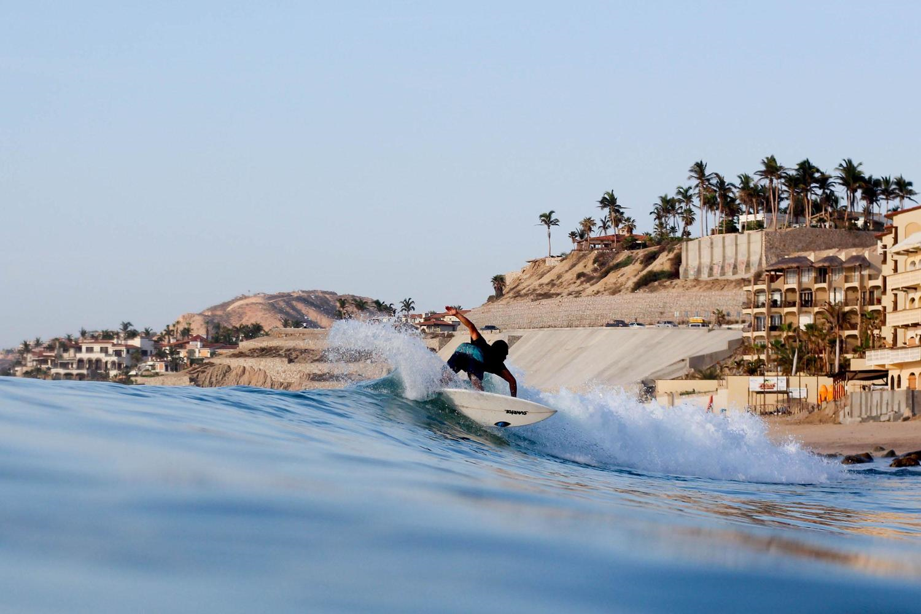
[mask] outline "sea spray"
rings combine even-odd
[[[551,419],[535,425],[503,432],[508,439],[528,450],[598,467],[627,467],[666,474],[747,481],[785,483],[822,483],[846,474],[841,468],[811,453],[792,441],[778,445],[769,440],[766,423],[757,416],[744,412],[708,413],[690,404],[666,408],[654,402],[644,403],[621,388],[597,387],[582,393],[565,390],[552,394],[519,384],[519,396],[555,408],[559,413]],[[445,363],[426,346],[420,334],[414,330],[389,324],[372,324],[356,321],[343,321],[335,324],[328,337],[331,352],[361,352],[389,362],[405,397],[412,400],[425,400],[444,387]],[[487,376],[486,389],[502,393],[504,382],[495,383]],[[509,361],[509,367],[522,382],[526,377]]]
[[[442,388],[446,370],[444,362],[425,345],[420,334],[414,329],[388,323],[368,323],[355,320],[343,320],[335,323],[328,335],[329,354],[334,357],[349,357],[358,352],[389,363],[393,369],[393,375],[401,386],[401,394],[411,400],[424,400],[430,398]]]

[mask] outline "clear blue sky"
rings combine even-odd
[[[609,188],[647,229],[654,198],[686,182],[687,168],[698,158],[729,177],[755,169],[761,157],[773,153],[786,165],[807,157],[826,170],[850,156],[875,175],[900,173],[919,184],[920,9],[912,2],[770,2],[548,3],[528,2],[206,3],[85,3],[1,2],[0,20],[0,347],[88,328],[116,327],[121,320],[158,329],[178,316],[247,292],[320,288],[395,301],[411,295],[421,309],[450,304],[479,305],[491,291],[488,280],[546,252],[545,232],[535,224],[539,213],[554,208],[562,223],[553,242],[556,253],[571,247],[566,235]]]

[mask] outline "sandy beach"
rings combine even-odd
[[[873,422],[847,425],[837,424],[810,424],[796,423],[793,418],[771,417],[766,420],[769,425],[771,438],[780,441],[793,437],[807,447],[817,452],[825,454],[853,454],[873,451],[877,446],[894,450],[899,454],[921,449],[921,418],[899,423]]]

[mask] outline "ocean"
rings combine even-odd
[[[557,416],[534,426],[503,430],[478,427],[438,400],[443,363],[415,337],[387,327],[350,322],[336,325],[329,338],[340,353],[377,354],[396,367],[390,377],[337,390],[290,392],[250,388],[198,389],[0,378],[0,612],[878,612],[921,612],[921,470],[888,468],[883,462],[849,469],[794,444],[772,445],[758,417],[642,404],[622,391],[606,389],[550,394],[522,386],[520,395],[557,408]]]

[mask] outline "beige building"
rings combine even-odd
[[[921,312],[921,206],[888,213],[891,223],[879,236],[884,279],[884,302],[886,309],[886,318],[882,333],[885,348],[867,352],[867,365],[888,369],[890,389],[918,389],[918,379],[921,375]]]
[[[860,343],[859,334],[863,314],[869,311],[879,311],[882,319],[883,305],[882,260],[876,247],[868,248],[836,249],[797,253],[768,264],[762,273],[756,274],[746,291],[744,317],[751,325],[745,337],[753,344],[769,344],[772,340],[781,338],[781,325],[788,324],[802,328],[820,318],[821,309],[828,304],[840,304],[853,313],[844,335],[843,353],[849,353]]]

